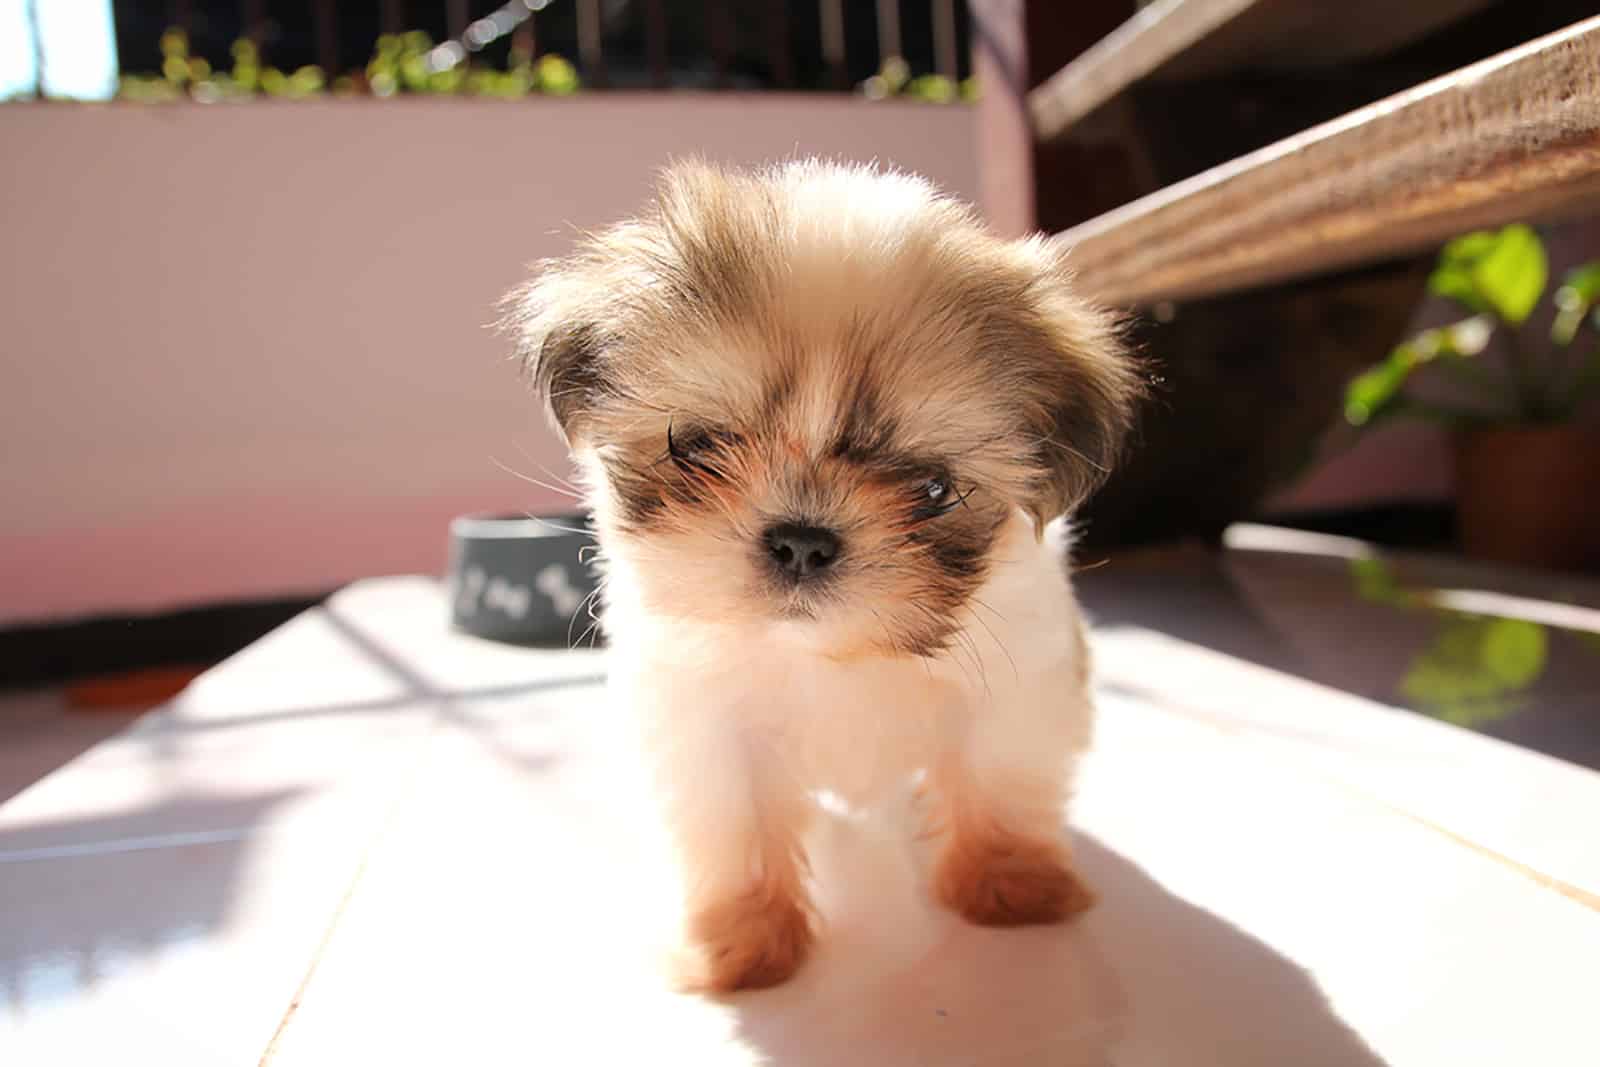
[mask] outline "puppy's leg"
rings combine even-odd
[[[812,914],[804,883],[806,867],[800,841],[811,807],[805,792],[783,779],[780,771],[733,745],[718,746],[719,759],[678,766],[674,773],[687,776],[668,797],[670,827],[685,880],[686,945],[677,976],[681,987],[690,991],[721,993],[774,986],[789,978],[802,963],[813,941]]]
[[[977,716],[966,745],[950,754],[931,772],[935,817],[943,838],[934,871],[933,893],[941,903],[975,923],[994,927],[1057,922],[1081,913],[1094,903],[1094,895],[1075,872],[1063,829],[1076,737],[1086,733],[1090,709],[1086,692],[1077,691],[1066,729],[1037,729],[1034,714],[1061,717],[1061,708],[1012,707],[995,716]]]

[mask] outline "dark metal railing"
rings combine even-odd
[[[169,27],[184,31],[190,54],[220,65],[235,40],[250,40],[260,61],[287,70],[316,65],[331,84],[340,73],[360,78],[379,36],[418,30],[437,42],[429,63],[491,68],[508,62],[507,55],[559,54],[575,62],[585,88],[669,88],[849,90],[881,72],[890,59],[905,61],[892,69],[918,74],[936,74],[954,84],[967,74],[965,5],[951,0],[732,0],[426,0],[382,0],[377,4],[338,3],[332,0],[116,0],[118,44],[125,73],[160,69],[159,38]]]

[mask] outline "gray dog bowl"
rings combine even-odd
[[[580,559],[580,549],[595,544],[584,515],[558,515],[545,517],[509,516],[463,516],[452,521],[449,578],[452,623],[457,629],[484,638],[524,645],[568,646],[588,629],[591,622],[586,603],[596,584],[590,568]]]

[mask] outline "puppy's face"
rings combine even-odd
[[[592,475],[593,504],[608,554],[628,565],[650,612],[727,622],[789,622],[837,654],[932,655],[965,625],[1006,523],[1024,511],[1038,526],[1069,509],[1097,483],[1117,449],[1136,385],[1108,322],[1073,297],[1058,253],[1039,241],[1004,243],[986,234],[966,210],[912,178],[807,162],[754,176],[684,165],[667,172],[652,212],[595,236],[570,260],[543,264],[534,280],[511,297],[509,321],[557,422]]]

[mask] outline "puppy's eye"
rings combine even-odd
[[[916,484],[915,491],[917,499],[914,514],[923,519],[936,517],[949,511],[964,500],[964,495],[957,492],[951,479],[946,475],[935,475]]]
[[[718,466],[718,455],[722,449],[737,440],[732,434],[706,430],[676,431],[669,425],[667,433],[668,453],[673,462],[682,470],[713,474],[720,473]]]

